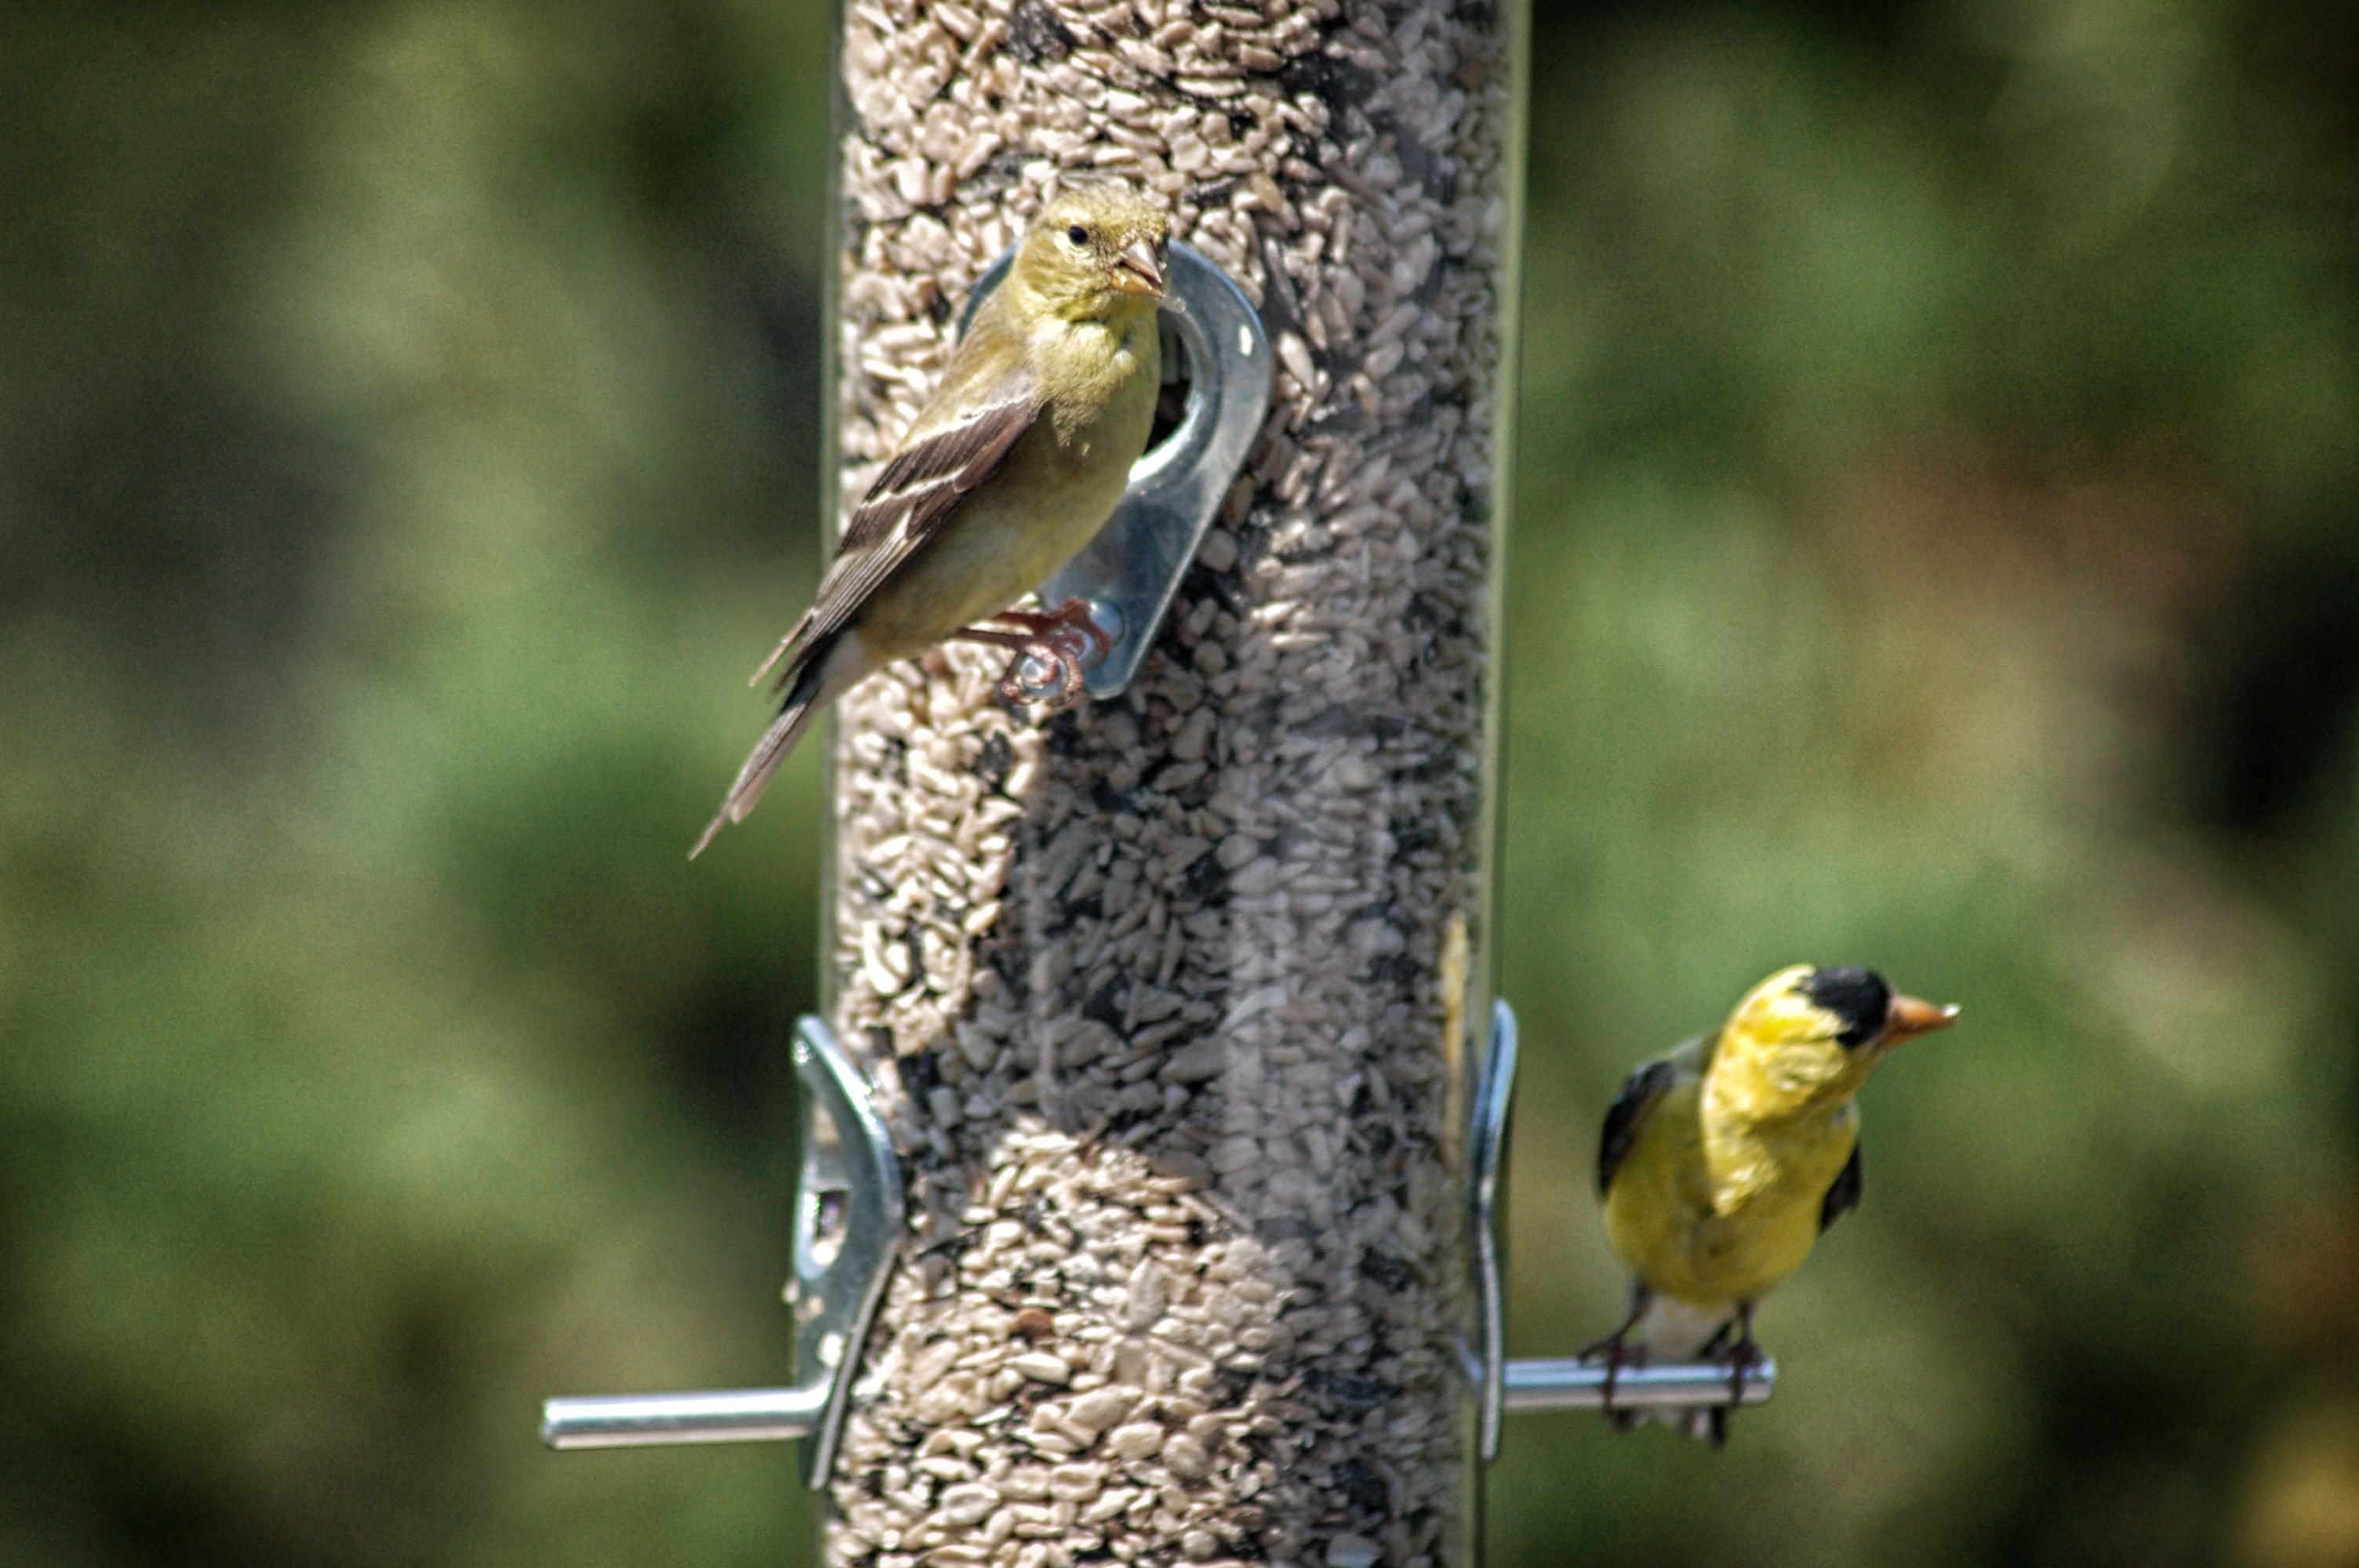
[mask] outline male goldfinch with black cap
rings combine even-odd
[[[1757,1301],[1802,1265],[1821,1232],[1860,1202],[1859,1114],[1854,1098],[1881,1061],[1899,1044],[1951,1024],[1959,1011],[1895,993],[1880,975],[1864,968],[1797,966],[1773,974],[1745,995],[1720,1029],[1636,1070],[1604,1118],[1597,1175],[1609,1239],[1633,1272],[1627,1313],[1614,1333],[1582,1353],[1609,1364],[1607,1412],[1625,1430],[1640,1418],[1612,1407],[1612,1372],[1628,1365],[1720,1358],[1731,1368],[1732,1400],[1760,1356],[1751,1333]],[[1729,1405],[1713,1404],[1660,1412],[1692,1435],[1724,1443]]]
[[[1161,380],[1158,310],[1164,302],[1169,221],[1163,211],[1130,188],[1107,182],[1071,189],[1051,200],[1019,247],[1005,281],[978,308],[934,392],[848,523],[812,605],[755,675],[756,682],[781,659],[780,708],[690,854],[700,853],[724,824],[742,822],[810,720],[869,673],[953,637],[1007,645],[1060,676],[1067,697],[1079,688],[1082,639],[1101,640],[1078,600],[1043,615],[1015,614],[1008,608],[1081,550],[1109,518],[1148,438]],[[1012,630],[974,625],[984,619],[1010,623]]]

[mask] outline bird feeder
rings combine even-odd
[[[1085,597],[1114,645],[1074,707],[1012,706],[998,691],[1006,654],[958,644],[872,677],[840,703],[832,765],[826,1021],[807,1021],[798,1047],[821,1167],[807,1162],[797,1239],[800,1386],[745,1393],[551,1404],[558,1443],[804,1434],[807,1475],[829,1496],[820,1558],[830,1564],[1155,1563],[1471,1563],[1478,1550],[1478,1474],[1504,1407],[1596,1401],[1598,1368],[1504,1361],[1493,1212],[1513,1058],[1513,1022],[1489,994],[1500,551],[1513,381],[1523,19],[1517,7],[1474,3],[997,4],[860,0],[842,18],[831,483],[856,499],[934,384],[969,299],[1058,184],[1121,177],[1165,202],[1177,237],[1166,427],[1105,535],[1042,598]],[[1622,1402],[1692,1400],[1718,1368],[1624,1370]]]

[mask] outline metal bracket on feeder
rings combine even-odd
[[[1477,1379],[1479,1454],[1485,1464],[1495,1459],[1498,1449],[1506,1370],[1504,1267],[1497,1234],[1498,1203],[1517,1051],[1517,1021],[1506,1001],[1495,1000],[1490,1036],[1473,1107],[1469,1145],[1480,1345],[1473,1368]]]
[[[848,1406],[860,1349],[898,1251],[903,1227],[903,1185],[899,1162],[864,1081],[821,1019],[806,1016],[797,1023],[793,1059],[803,1090],[802,1163],[793,1222],[792,1280],[787,1292],[795,1317],[795,1387],[693,1393],[562,1398],[544,1402],[543,1441],[560,1449],[802,1438],[801,1468],[806,1485],[816,1489],[826,1481]]]
[[[1495,1458],[1504,1411],[1603,1408],[1610,1369],[1603,1363],[1574,1358],[1507,1360],[1505,1351],[1504,1264],[1497,1227],[1501,1182],[1517,1053],[1517,1024],[1509,1005],[1495,1001],[1492,1029],[1472,1110],[1469,1144],[1480,1344],[1466,1357],[1477,1389],[1480,1454],[1485,1464]],[[1710,1361],[1623,1367],[1611,1374],[1613,1406],[1620,1411],[1729,1402],[1733,1379],[1729,1366]],[[1742,1404],[1754,1405],[1770,1399],[1777,1374],[1775,1361],[1766,1357],[1745,1373],[1740,1388]]]
[[[1082,657],[1084,687],[1098,699],[1117,696],[1136,675],[1200,543],[1226,497],[1266,418],[1273,389],[1275,359],[1254,305],[1214,262],[1189,245],[1173,241],[1168,247],[1167,305],[1158,320],[1165,333],[1167,375],[1177,359],[1186,369],[1189,389],[1182,417],[1169,436],[1133,464],[1124,498],[1093,540],[1038,589],[1038,603],[1050,609],[1078,597],[1110,646]],[[1012,248],[984,271],[971,294],[961,322],[962,332],[982,299],[1003,279],[1015,254]],[[1018,676],[1027,689],[1045,698],[1058,687],[1050,671],[1028,665]]]

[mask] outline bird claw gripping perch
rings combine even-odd
[[[993,619],[1018,629],[1010,632],[989,626],[971,628],[957,634],[958,639],[1012,648],[1016,654],[999,681],[999,694],[1009,702],[1049,701],[1061,708],[1082,693],[1086,673],[1097,667],[1112,652],[1120,631],[1120,611],[1073,595],[1045,614],[1009,610]]]
[[[1726,1362],[1728,1380],[1728,1398],[1725,1405],[1712,1409],[1710,1417],[1710,1432],[1714,1442],[1724,1442],[1729,1415],[1743,1404],[1748,1382],[1758,1370],[1769,1363],[1767,1356],[1753,1336],[1754,1303],[1740,1303],[1733,1341],[1716,1347],[1717,1357]],[[1714,1353],[1708,1350],[1707,1358],[1712,1358]]]
[[[1617,1407],[1615,1397],[1624,1369],[1645,1368],[1648,1356],[1644,1344],[1634,1347],[1626,1343],[1631,1331],[1645,1314],[1651,1299],[1644,1288],[1633,1282],[1624,1317],[1610,1333],[1576,1351],[1575,1360],[1582,1365],[1603,1365],[1603,1372],[1600,1386],[1601,1410],[1618,1425],[1626,1425],[1634,1415]]]

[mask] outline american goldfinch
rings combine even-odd
[[[1640,1418],[1613,1406],[1613,1373],[1625,1365],[1719,1357],[1731,1368],[1732,1402],[1664,1412],[1663,1418],[1718,1445],[1745,1375],[1759,1363],[1751,1321],[1759,1298],[1801,1266],[1821,1233],[1860,1202],[1862,1173],[1855,1096],[1887,1053],[1905,1041],[1950,1025],[1959,1011],[1895,993],[1881,976],[1863,968],[1796,966],[1769,976],[1745,996],[1720,1029],[1636,1070],[1605,1116],[1596,1173],[1609,1240],[1633,1271],[1626,1314],[1614,1331],[1582,1354],[1607,1361],[1606,1410],[1625,1431]]]
[[[979,306],[939,385],[849,520],[813,603],[756,673],[756,683],[779,660],[780,711],[754,750],[690,855],[699,854],[725,823],[742,822],[804,729],[835,697],[875,670],[953,637],[999,643],[1042,663],[1070,697],[1078,687],[1082,640],[1103,641],[1078,600],[1042,615],[1014,615],[1009,607],[1077,553],[1108,520],[1148,438],[1161,377],[1157,312],[1163,297],[1169,219],[1142,197],[1119,184],[1071,189],[1052,200],[1020,245],[1004,283]],[[973,625],[988,618],[1015,630]]]

